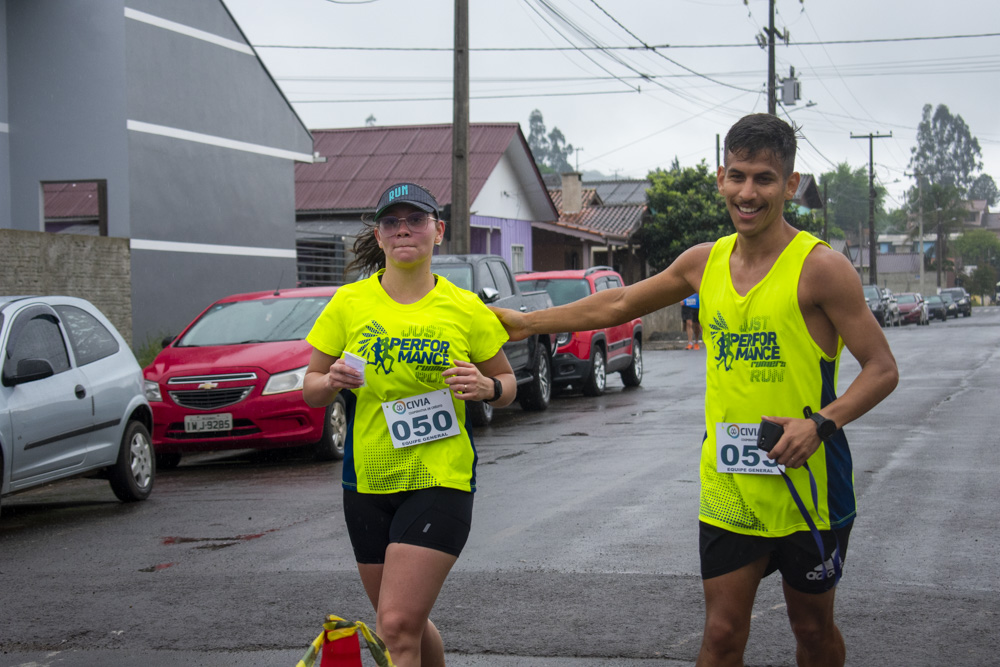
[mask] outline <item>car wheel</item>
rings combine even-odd
[[[518,400],[524,410],[533,411],[539,411],[547,409],[551,399],[552,388],[551,367],[547,349],[544,345],[538,344],[535,351],[536,359],[532,382],[518,388]]]
[[[313,447],[313,452],[315,460],[327,461],[340,460],[344,459],[347,433],[347,415],[346,404],[343,397],[338,393],[331,404],[326,409],[324,420],[324,425],[322,437]]]
[[[471,401],[466,403],[466,410],[469,421],[473,427],[482,427],[489,426],[492,421],[494,409],[490,403],[479,401]]]
[[[583,394],[587,396],[599,396],[604,393],[606,386],[606,364],[603,349],[599,347],[595,347],[592,352],[592,364],[591,371],[583,386]]]
[[[167,470],[176,468],[179,464],[183,455],[179,453],[157,453],[155,456],[157,470]]]
[[[641,340],[637,338],[633,340],[632,349],[632,360],[630,365],[624,370],[620,374],[623,384],[628,387],[635,387],[640,385],[643,373],[642,358],[642,349]]]
[[[154,485],[155,471],[155,459],[150,435],[144,424],[136,420],[132,420],[126,425],[120,448],[117,461],[109,470],[109,481],[115,495],[124,502],[144,500],[149,496]]]

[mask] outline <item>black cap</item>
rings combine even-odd
[[[399,204],[408,204],[428,213],[432,213],[435,217],[439,217],[439,206],[436,200],[427,190],[413,183],[398,183],[388,188],[381,196],[378,203],[375,218],[378,219],[387,208]]]

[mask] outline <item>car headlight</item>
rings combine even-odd
[[[144,390],[147,400],[151,402],[162,402],[162,397],[159,384],[149,380],[144,380]]]
[[[269,395],[301,390],[303,386],[305,375],[308,367],[301,368],[276,374],[271,376],[265,386],[262,395]]]
[[[568,332],[564,332],[556,335],[556,343],[557,347],[567,344],[572,338],[572,333]]]

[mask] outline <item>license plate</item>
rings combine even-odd
[[[185,416],[184,420],[185,432],[190,433],[222,431],[231,431],[233,422],[231,413],[218,413],[220,414],[198,415]]]

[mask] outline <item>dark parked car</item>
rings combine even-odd
[[[937,295],[928,296],[925,302],[928,310],[928,315],[930,319],[938,319],[945,321],[948,316],[948,305],[942,297]]]
[[[864,295],[870,310],[881,326],[885,327],[889,321],[888,312],[889,307],[888,298],[884,290],[877,285],[863,285]]]
[[[947,307],[947,313],[948,317],[953,317],[957,318],[959,314],[959,308],[951,293],[943,292],[939,295],[945,303]]]
[[[122,501],[145,500],[154,486],[155,465],[151,440],[152,414],[144,394],[141,370],[129,346],[108,319],[96,307],[84,299],[62,296],[32,297],[0,297],[0,341],[2,347],[2,381],[0,385],[0,496],[71,477],[90,476],[108,479],[115,495]]]
[[[926,304],[921,294],[917,293],[899,293],[896,297],[902,324],[910,324],[925,325],[929,323],[929,316]]]
[[[957,312],[961,314],[965,317],[970,317],[972,312],[972,305],[971,298],[964,288],[960,287],[941,289],[941,294],[947,294],[955,301],[957,308]]]

